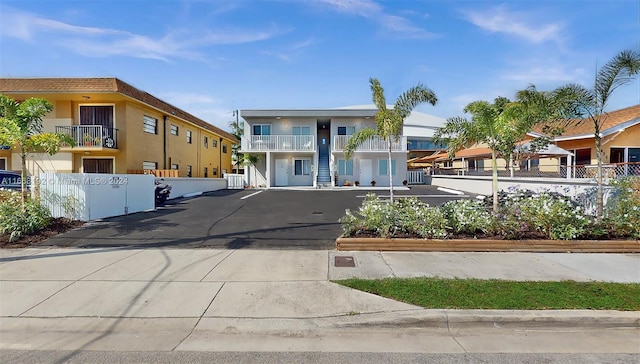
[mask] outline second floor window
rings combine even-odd
[[[310,135],[311,133],[311,128],[308,126],[295,126],[293,127],[292,128],[292,135]]]
[[[192,142],[192,132],[190,131],[186,131],[186,137],[187,143],[191,144]]]
[[[351,135],[355,133],[355,127],[353,126],[339,126],[338,129],[338,135]]]
[[[144,115],[143,120],[143,130],[148,133],[155,134],[157,134],[157,119],[151,117],[146,115]]]
[[[217,148],[217,140],[213,139],[212,138],[211,145],[212,143],[212,147]]]
[[[208,148],[208,138],[209,137],[205,136],[203,138],[203,143],[205,148]]]
[[[227,153],[227,145],[223,143],[222,144],[222,151],[223,153]]]
[[[171,124],[170,129],[170,134],[173,135],[178,136],[179,134],[179,129],[177,125],[175,125]]]
[[[253,130],[253,135],[270,135],[270,125],[268,124],[255,124],[257,125],[253,125],[252,132]]]

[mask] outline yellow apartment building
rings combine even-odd
[[[146,92],[136,88],[116,78],[0,78],[0,93],[19,101],[34,97],[45,98],[54,105],[54,110],[43,119],[43,128],[45,132],[67,133],[75,139],[77,145],[73,147],[64,147],[54,156],[38,154],[30,156],[29,167],[32,174],[46,171],[82,173],[116,173],[120,174],[143,170],[170,169],[177,170],[180,177],[219,178],[232,168],[231,145],[238,142],[234,136]],[[20,170],[20,162],[18,154],[3,146],[0,150],[0,169]]]

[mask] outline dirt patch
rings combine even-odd
[[[43,229],[35,233],[23,236],[16,240],[9,242],[9,235],[4,234],[0,235],[0,248],[4,249],[17,248],[22,248],[40,245],[50,237],[70,230],[82,226],[85,222],[76,220],[72,220],[65,218],[55,218],[51,220],[50,225]]]

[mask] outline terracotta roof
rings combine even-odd
[[[602,122],[601,132],[604,132],[621,124],[632,120],[637,119],[640,121],[640,104],[606,113],[601,116],[601,124]],[[565,130],[561,136],[562,138],[571,137],[583,136],[587,137],[591,136],[595,133],[592,121],[588,119],[584,119],[578,123],[565,128]],[[533,133],[541,134],[541,128],[534,128]]]
[[[233,141],[238,140],[235,136],[196,117],[146,92],[136,88],[116,78],[0,78],[0,92],[76,93],[77,92],[115,92],[130,97],[150,106],[158,109],[170,115],[175,116],[219,135]]]
[[[461,158],[467,158],[478,157],[491,156],[491,149],[489,148],[484,147],[480,147],[478,148],[470,148],[461,150],[455,153],[455,157],[456,159]]]

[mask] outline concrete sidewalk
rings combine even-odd
[[[640,312],[594,311],[531,311],[429,310],[336,285],[329,280],[357,277],[369,278],[430,276],[492,278],[518,280],[555,280],[640,282],[640,254],[442,253],[399,253],[280,250],[140,249],[107,248],[98,249],[53,249],[0,250],[0,349],[44,350],[229,350],[242,344],[235,341],[240,333],[254,337],[255,344],[241,347],[260,350],[265,331],[279,340],[297,334],[311,341],[324,330],[393,325],[403,327],[426,327],[448,332],[470,326],[519,325],[554,325],[637,330],[640,326]],[[460,350],[460,343],[448,337],[437,350]],[[335,267],[335,256],[353,259],[354,267]],[[637,343],[623,340],[612,349],[627,351]],[[330,343],[333,336],[327,334],[325,344]],[[375,340],[362,345],[375,347]],[[366,335],[355,330],[352,335]]]

